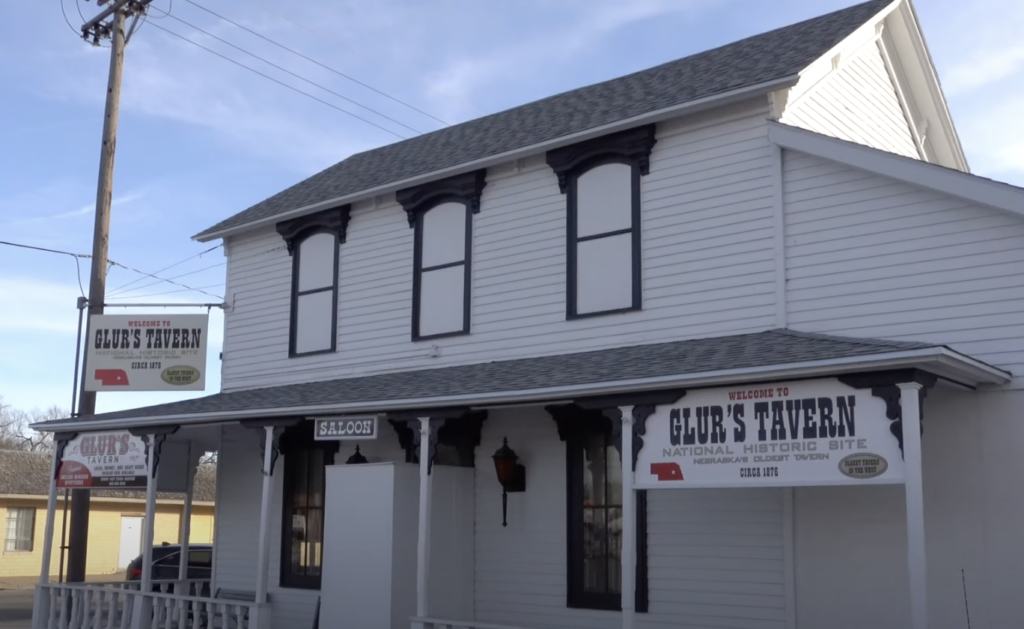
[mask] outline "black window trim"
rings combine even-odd
[[[347,229],[351,214],[351,205],[345,205],[281,222],[276,225],[277,231],[285,241],[289,255],[293,256],[290,297],[289,346],[289,358],[303,357],[336,352],[338,331],[338,287],[339,281],[340,247],[345,241]],[[331,343],[329,348],[304,352],[296,352],[298,308],[298,297],[327,291],[332,290],[331,311]],[[330,286],[302,291],[298,290],[301,261],[301,243],[310,237],[322,233],[334,236],[334,249],[333,280]]]
[[[482,191],[486,183],[486,169],[480,169],[397,191],[396,199],[407,214],[410,227],[414,228],[413,288],[411,320],[411,341],[422,341],[469,334],[471,330],[472,268],[472,215],[480,212]],[[464,264],[463,319],[462,330],[426,335],[420,335],[421,283],[423,273]],[[423,215],[439,205],[450,202],[462,204],[466,209],[465,240],[465,253],[462,261],[422,268],[422,247]]]
[[[561,192],[567,195],[567,218],[566,315],[567,320],[642,310],[642,239],[640,178],[650,172],[650,156],[656,140],[656,125],[649,124],[548,151],[546,160],[556,174]],[[584,313],[577,312],[577,243],[628,232],[632,230],[632,302],[629,307]],[[631,225],[629,229],[577,237],[577,187],[579,177],[595,167],[610,163],[619,163],[632,167],[631,185]]]
[[[283,465],[282,518],[280,545],[279,584],[281,588],[320,590],[322,582],[322,575],[313,576],[292,574],[289,569],[291,558],[292,520],[291,513],[294,506],[294,492],[288,490],[294,486],[294,455],[297,451],[319,449],[324,450],[324,474],[326,474],[326,466],[333,465],[341,442],[317,441],[313,440],[313,422],[305,421],[295,426],[288,428],[281,439],[281,454],[284,458]],[[324,538],[321,543],[326,546],[328,532],[324,529]],[[289,454],[293,455],[290,464]],[[326,508],[326,491],[324,500]]]
[[[566,495],[567,547],[567,595],[566,604],[568,608],[621,611],[621,594],[586,593],[583,588],[583,493],[582,464],[585,430],[596,430],[599,425],[603,431],[611,431],[610,421],[598,415],[594,417],[581,417],[573,423],[565,435],[567,488]],[[636,563],[635,586],[635,612],[646,613],[649,607],[647,540],[647,491],[637,490],[635,499],[636,517]]]
[[[642,310],[642,294],[641,207],[640,170],[635,161],[616,156],[606,156],[592,161],[578,172],[570,175],[567,197],[568,216],[567,221],[567,262],[566,283],[567,305],[566,318],[570,320]],[[626,307],[583,313],[577,312],[577,296],[578,244],[625,234],[631,234],[631,258],[632,304]],[[581,237],[577,235],[578,218],[577,191],[579,177],[596,167],[609,164],[621,164],[631,168],[631,227]]]
[[[472,212],[462,199],[454,196],[446,196],[438,199],[431,207],[416,214],[415,221],[414,246],[413,316],[412,321],[412,340],[417,341],[464,335],[470,332],[471,267],[472,227]],[[457,266],[464,266],[463,309],[463,329],[448,332],[426,335],[420,334],[420,317],[423,273]],[[423,221],[426,214],[439,205],[451,202],[464,206],[465,220],[465,246],[463,260],[426,267],[422,267],[423,241]]]

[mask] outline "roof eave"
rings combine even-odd
[[[941,346],[918,349],[843,358],[704,372],[660,377],[505,392],[500,391],[466,395],[394,400],[377,400],[358,403],[191,414],[170,415],[85,421],[61,420],[31,425],[36,430],[50,432],[66,430],[81,431],[143,427],[152,425],[230,423],[245,419],[302,415],[379,412],[458,406],[487,407],[541,403],[598,395],[638,392],[674,388],[710,387],[778,380],[833,376],[845,373],[905,368],[922,368],[940,377],[971,388],[984,384],[1005,384],[1013,378],[1010,373]]]
[[[1024,216],[1024,189],[978,176],[851,142],[834,138],[811,131],[768,120],[768,138],[770,142],[783,148],[815,156],[888,178],[929,189],[973,203],[989,207],[1020,216]]]
[[[656,110],[547,141],[530,145],[446,168],[399,180],[351,194],[333,198],[232,227],[215,231],[207,230],[191,237],[198,242],[208,242],[332,207],[358,202],[430,181],[498,165],[557,148],[644,124],[656,123],[680,116],[734,103],[778,90],[792,87],[799,79],[799,73],[771,81],[721,93],[669,107]]]

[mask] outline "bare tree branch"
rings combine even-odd
[[[51,443],[51,434],[38,432],[30,428],[31,424],[67,417],[69,413],[57,405],[53,405],[45,409],[34,408],[28,411],[17,409],[8,404],[4,404],[0,395],[0,449],[10,449],[28,451],[48,451]]]

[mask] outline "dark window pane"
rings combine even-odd
[[[312,431],[300,433],[298,429],[290,434],[285,453],[284,533],[282,537],[282,559],[281,584],[286,587],[319,588],[322,562],[324,504],[325,498],[325,466],[333,462],[333,453],[322,444],[312,441]]]
[[[189,564],[194,567],[201,567],[208,568],[212,567],[212,551],[206,550],[198,550],[194,551],[190,550],[189,555]]]

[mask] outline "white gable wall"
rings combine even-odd
[[[809,75],[790,92],[792,100],[787,106],[780,122],[909,157],[920,157],[902,105],[877,43],[870,41],[847,58],[840,57],[839,66],[822,78],[814,74]]]
[[[1012,372],[1016,376],[1012,388],[1024,386],[1024,231],[1023,218],[803,154],[784,151],[787,306],[790,327],[802,331],[939,343]]]
[[[513,166],[489,169],[480,213],[473,216],[472,305],[471,335],[415,342],[410,341],[413,232],[402,209],[393,202],[356,204],[341,251],[337,353],[288,359],[288,338],[291,262],[280,236],[271,228],[231,238],[228,281],[233,308],[226,314],[223,375],[223,390],[320,380],[392,370],[403,370],[657,342],[710,335],[759,331],[771,327],[774,319],[771,149],[766,140],[767,103],[760,101],[659,125],[649,175],[642,177],[643,311],[566,321],[566,197],[559,192],[556,177],[541,155]]]

